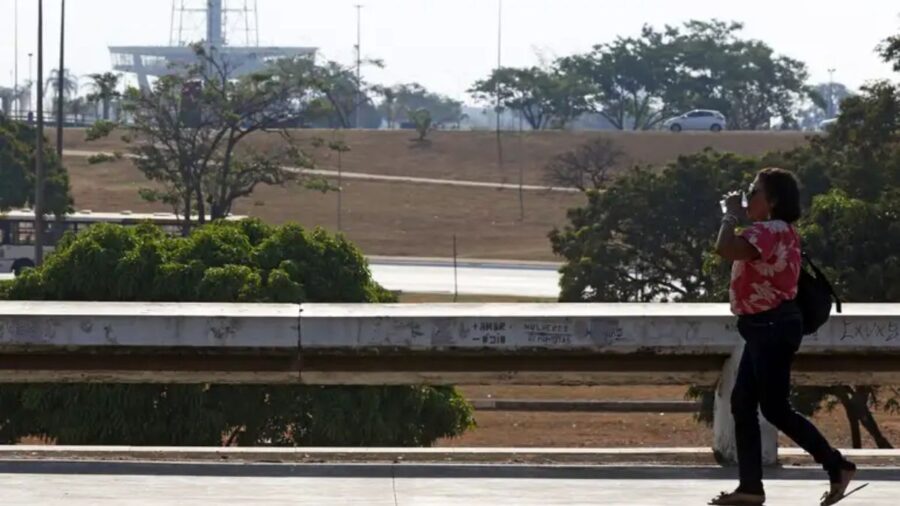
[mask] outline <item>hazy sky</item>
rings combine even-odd
[[[854,87],[874,78],[900,78],[875,56],[874,47],[887,36],[900,32],[900,3],[896,0],[865,0],[828,6],[820,0],[622,0],[504,0],[502,63],[513,66],[536,64],[541,59],[587,50],[596,43],[612,40],[617,35],[635,35],[643,24],[677,24],[686,20],[715,18],[745,22],[745,36],[766,40],[778,52],[807,62],[813,81],[828,81],[828,68],[836,68],[835,79]],[[389,84],[417,81],[434,90],[463,99],[473,81],[488,74],[497,62],[497,0],[258,0],[261,45],[318,46],[323,56],[347,63],[353,62],[356,37],[355,4],[362,3],[362,55],[384,59],[387,66],[384,70],[366,69],[364,73],[370,81]],[[109,69],[111,65],[107,45],[165,45],[169,42],[172,0],[68,0],[67,5],[67,65],[77,76]],[[0,0],[0,85],[11,85],[14,54],[14,0]],[[19,0],[19,80],[29,78],[28,54],[36,49],[36,0]],[[59,0],[45,0],[45,69],[55,66],[58,56]],[[225,0],[230,6],[243,5],[243,0]],[[204,4],[204,0],[184,2]]]

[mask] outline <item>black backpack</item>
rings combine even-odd
[[[835,303],[837,314],[842,312],[841,301],[834,290],[831,284],[816,265],[812,261],[807,253],[803,251],[802,256],[805,263],[812,270],[811,274],[805,267],[801,267],[796,300],[803,317],[803,332],[805,336],[815,333],[828,319],[831,313],[832,304]]]

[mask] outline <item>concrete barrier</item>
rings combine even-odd
[[[0,382],[172,382],[285,383],[329,385],[402,384],[718,384],[715,448],[726,460],[733,454],[733,430],[727,401],[742,346],[727,306],[716,304],[443,304],[408,305],[352,304],[189,304],[58,302],[0,302]],[[847,304],[843,315],[836,315],[815,335],[807,337],[794,365],[796,382],[818,384],[900,384],[900,304]],[[767,459],[775,459],[775,433],[767,428]]]
[[[543,384],[716,384],[725,363],[741,342],[726,306],[712,304],[208,304],[56,302],[0,302],[0,381],[278,382],[316,384],[479,384],[494,383]],[[900,305],[847,305],[844,314],[836,316],[817,334],[806,338],[795,367],[796,380],[803,383],[832,384],[848,383],[900,384]]]

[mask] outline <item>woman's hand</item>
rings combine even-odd
[[[726,210],[726,217],[723,218],[716,244],[716,253],[726,260],[733,261],[745,261],[758,259],[760,255],[759,251],[744,238],[739,236],[735,235],[735,227],[739,218],[745,214],[743,203],[743,195],[739,192],[732,192],[724,196],[724,203]]]
[[[725,205],[727,214],[731,214],[737,217],[741,217],[744,211],[743,204],[743,197],[741,192],[731,192],[724,196]]]

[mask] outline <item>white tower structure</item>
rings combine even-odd
[[[109,48],[115,70],[135,74],[141,87],[149,87],[149,78],[170,74],[197,61],[191,45],[200,41],[208,47],[215,49],[219,57],[232,69],[236,77],[261,70],[271,61],[302,56],[313,57],[317,49],[310,47],[265,47],[259,45],[259,30],[256,0],[172,0],[169,46],[113,46]],[[197,27],[198,17],[202,22],[202,30]]]

